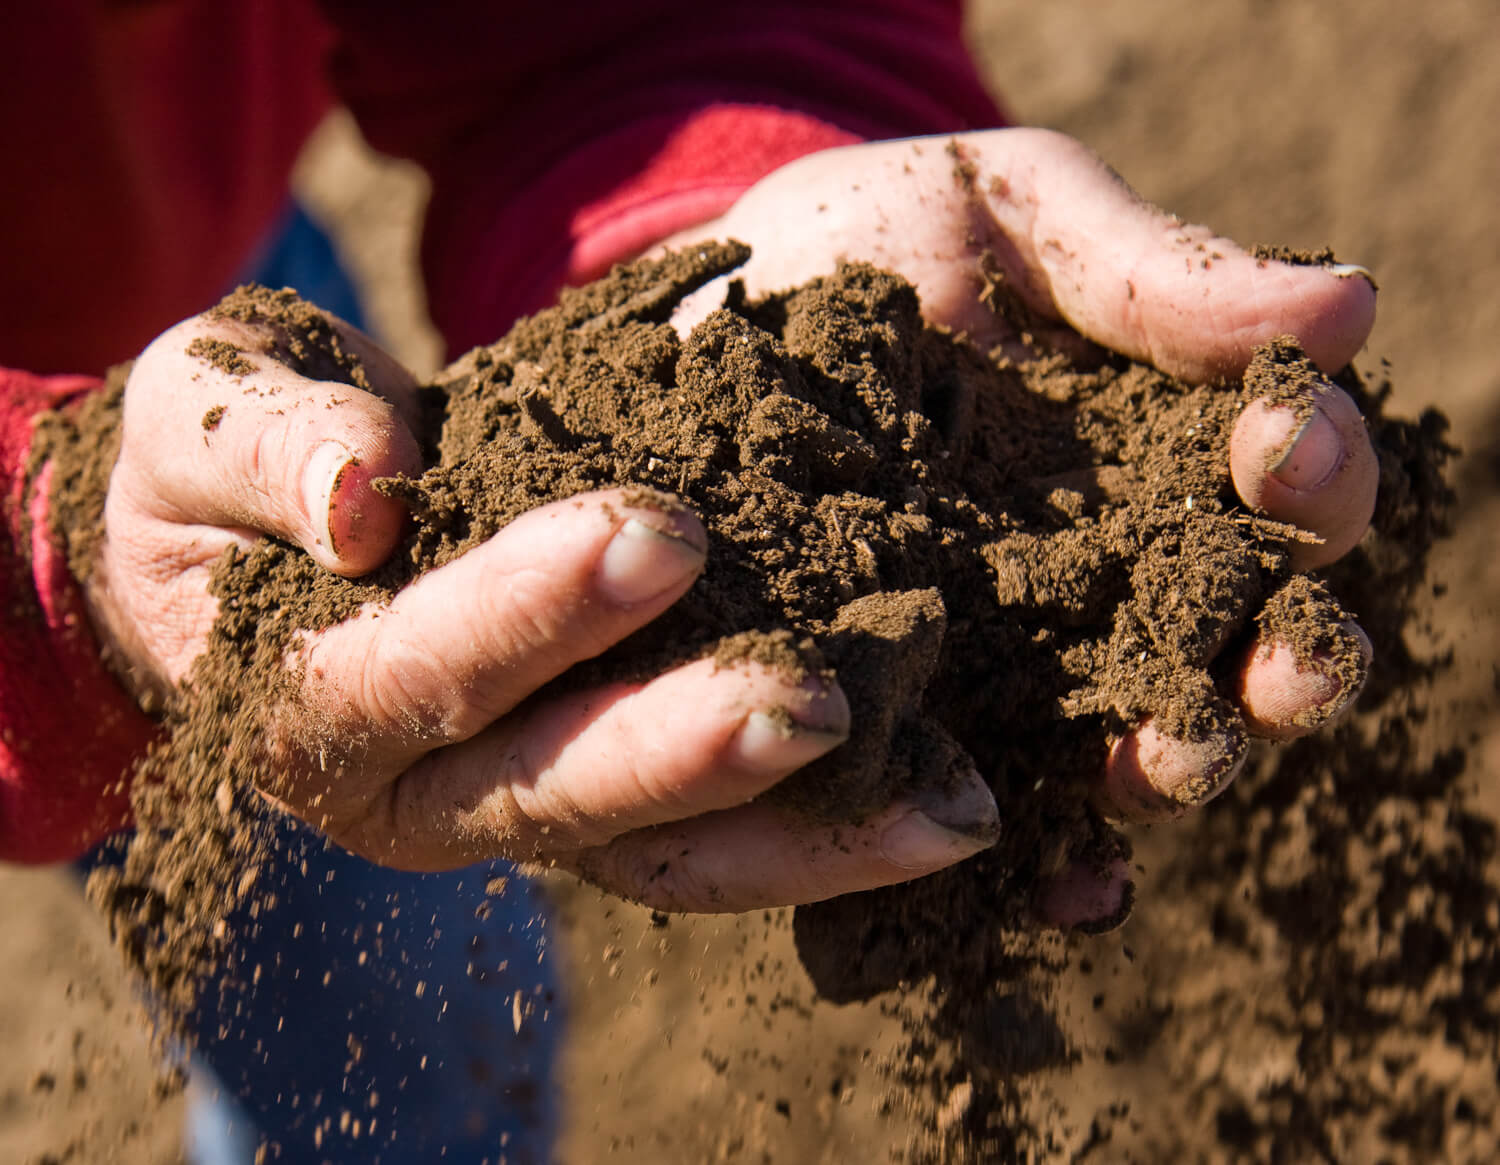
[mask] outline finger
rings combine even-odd
[[[1296,265],[1253,256],[1232,243],[1147,205],[1086,147],[1063,135],[1037,129],[1009,129],[854,146],[820,152],[790,164],[755,186],[722,218],[670,238],[668,247],[711,236],[743,237],[756,250],[742,276],[752,296],[773,291],[828,271],[839,258],[864,259],[900,272],[917,286],[928,318],[993,342],[1004,334],[979,294],[995,284],[979,270],[987,261],[1000,276],[999,304],[1014,296],[1035,319],[1009,322],[1035,332],[1059,317],[1096,342],[1194,382],[1239,375],[1257,345],[1281,334],[1295,335],[1319,366],[1334,372],[1361,348],[1373,322],[1376,289],[1365,271],[1353,266]]]
[[[358,371],[355,376],[355,383],[389,402],[396,410],[402,421],[411,432],[418,433],[423,429],[423,417],[416,380],[411,372],[369,335],[341,318],[322,311],[332,329],[338,334],[340,345]],[[343,375],[336,375],[327,378],[342,381]]]
[[[119,482],[148,514],[183,524],[238,527],[274,534],[303,548],[323,566],[340,574],[358,575],[376,567],[392,550],[406,516],[400,503],[375,493],[371,484],[378,477],[421,472],[421,451],[391,403],[349,384],[307,379],[263,352],[263,334],[247,324],[193,320],[164,333],[139,359],[127,387]]]
[[[1101,934],[1118,928],[1127,920],[1133,907],[1135,889],[1128,861],[1116,857],[1100,868],[1093,863],[1079,860],[1072,861],[1057,874],[1042,881],[1036,896],[1036,913],[1044,924],[1065,931],[1078,930],[1088,934]]]
[[[472,737],[574,663],[592,657],[661,613],[689,587],[703,566],[707,539],[698,519],[664,496],[637,489],[600,491],[552,503],[522,515],[484,543],[402,589],[385,607],[370,607],[353,618],[308,638],[293,662],[304,668],[302,703],[318,712],[331,740],[373,739],[384,761],[402,768],[430,749]]]
[[[736,912],[781,905],[797,905],[918,878],[954,864],[993,845],[1001,827],[993,796],[976,773],[950,792],[931,789],[858,825],[815,825],[800,820],[785,810],[758,803],[704,816],[679,824],[626,834],[610,844],[575,855],[564,863],[612,892],[660,910],[688,912]]]
[[[1247,755],[1248,738],[1237,716],[1222,716],[1218,727],[1191,740],[1168,735],[1150,718],[1114,742],[1106,760],[1103,776],[1093,789],[1092,803],[1106,819],[1119,822],[1154,823],[1175,819],[1220,795],[1239,772]]]
[[[1242,660],[1237,679],[1238,709],[1212,698],[1197,719],[1204,725],[1191,739],[1168,734],[1150,717],[1113,744],[1091,798],[1096,808],[1110,820],[1143,823],[1171,820],[1223,793],[1237,774],[1247,754],[1249,734],[1285,741],[1318,730],[1355,699],[1367,676],[1374,652],[1366,635],[1320,583],[1298,574],[1269,599],[1257,618],[1258,634]]]
[[[1359,409],[1344,391],[1318,377],[1300,385],[1294,399],[1261,397],[1246,407],[1237,421],[1230,442],[1230,475],[1243,501],[1277,520],[1288,522],[1317,535],[1319,542],[1292,544],[1289,548],[1294,568],[1307,571],[1331,563],[1353,548],[1362,538],[1373,516],[1379,481],[1379,464]]]
[[[983,193],[1000,235],[1014,250],[1017,290],[1041,299],[1033,308],[1054,310],[1090,339],[1193,382],[1237,375],[1247,365],[1256,346],[1284,333],[1295,336],[1315,363],[1330,372],[1343,368],[1365,342],[1374,320],[1375,286],[1363,269],[1347,266],[1298,265],[1256,257],[1204,227],[1187,225],[1145,202],[1088,149],[1069,137],[1043,130],[1021,129],[959,138],[975,171],[971,185]]]
[[[396,853],[381,857],[427,868],[461,864],[502,853],[518,861],[603,844],[629,831],[745,804],[795,770],[843,743],[849,731],[849,707],[841,690],[827,678],[748,664],[725,666],[705,658],[642,684],[621,684],[566,696],[502,721],[465,742],[432,754],[404,773],[366,829],[400,839]]]
[[[239,288],[193,322],[211,330],[238,326],[257,349],[309,380],[349,384],[386,399],[397,408],[404,422],[415,432],[423,426],[417,386],[410,372],[359,328],[302,298],[291,287],[274,290],[254,284]]]
[[[1336,717],[1358,697],[1373,659],[1373,647],[1360,626],[1347,620],[1330,630],[1329,637],[1338,641],[1335,647],[1308,652],[1283,639],[1260,634],[1247,653],[1239,674],[1239,703],[1249,731],[1255,735],[1276,740],[1289,740],[1315,732]]]

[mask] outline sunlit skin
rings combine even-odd
[[[956,790],[922,792],[851,829],[812,827],[754,800],[759,793],[859,730],[837,684],[795,684],[763,668],[689,664],[653,679],[538,702],[529,697],[550,679],[656,617],[692,586],[708,550],[702,524],[690,512],[631,507],[617,491],[600,491],[531,511],[469,554],[421,578],[386,607],[307,638],[298,649],[302,688],[266,726],[279,803],[371,861],[431,870],[498,856],[575,868],[613,891],[667,910],[734,910],[803,902],[923,876],[991,845],[1004,823],[978,774]],[[1326,371],[1343,367],[1362,345],[1374,318],[1374,286],[1355,271],[1267,263],[1143,203],[1077,142],[1045,131],[1008,130],[847,148],[809,156],[766,177],[724,214],[667,242],[735,236],[754,248],[745,276],[752,294],[798,283],[848,256],[896,269],[917,284],[927,315],[988,345],[1006,340],[998,319],[977,301],[979,253],[988,251],[1037,316],[1193,381],[1237,375],[1259,341],[1290,332]],[[188,673],[217,611],[206,577],[219,553],[264,531],[284,537],[339,574],[357,576],[384,560],[400,535],[401,509],[369,487],[374,476],[419,470],[409,375],[356,332],[376,392],[305,380],[260,351],[269,337],[246,325],[196,317],[165,333],[137,361],[126,392],[123,445],[106,500],[104,556],[87,592],[96,626],[144,689],[174,685]],[[1374,459],[1356,409],[1323,403],[1313,425],[1287,409],[1247,408],[1233,434],[1231,474],[1245,500],[1320,537],[1324,557],[1348,550],[1369,520]],[[1273,644],[1256,644],[1238,672],[1248,731],[1281,737],[1314,728],[1348,701],[1313,664],[1305,673]],[[1223,754],[1159,736],[1147,723],[1098,776],[1101,789],[1222,766]],[[1068,876],[1043,895],[1042,916],[1060,926],[1105,918],[1124,896],[1124,871],[1103,883]],[[198,337],[225,338],[256,354],[257,371],[238,378],[184,351]],[[327,776],[327,752],[343,757],[336,783]],[[211,430],[201,424],[206,409],[227,405]],[[316,741],[298,730],[310,717],[323,726]]]

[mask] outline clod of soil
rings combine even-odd
[[[756,304],[738,294],[683,339],[669,321],[683,296],[746,259],[743,246],[722,243],[622,267],[455,363],[429,389],[431,469],[383,486],[412,509],[412,531],[388,567],[361,581],[338,579],[274,539],[225,557],[213,576],[222,609],[207,652],[167,714],[170,736],[134,782],[139,831],[120,871],[99,876],[93,888],[132,956],[159,989],[185,1005],[203,968],[234,957],[224,912],[256,893],[254,867],[266,836],[257,799],[264,711],[284,682],[283,649],[297,629],[327,626],[473,547],[529,508],[599,486],[626,485],[676,496],[702,516],[712,541],[708,568],[687,596],[643,631],[556,682],[565,686],[654,671],[689,658],[757,653],[791,667],[832,668],[851,699],[853,738],[767,795],[792,810],[825,821],[857,820],[905,792],[977,769],[994,788],[1004,828],[998,845],[961,867],[917,884],[798,911],[798,948],[824,995],[843,1000],[936,976],[968,1026],[965,1055],[992,1062],[973,1011],[995,982],[1036,957],[1024,941],[1037,882],[1078,861],[1104,868],[1129,849],[1089,804],[1089,778],[1100,771],[1110,740],[1148,715],[1172,736],[1240,739],[1237,715],[1227,700],[1233,664],[1260,621],[1355,668],[1359,646],[1332,628],[1345,614],[1323,583],[1292,574],[1287,548],[1297,532],[1244,510],[1227,477],[1229,429],[1247,400],[1309,371],[1290,339],[1263,347],[1242,384],[1193,387],[1101,352],[1091,361],[988,359],[965,340],[924,324],[915,291],[897,276],[858,264]],[[289,292],[240,290],[219,311],[281,328],[283,349],[318,363],[320,375],[362,384],[363,373],[325,325]],[[97,479],[60,471],[94,490],[58,499],[63,534],[98,509]],[[60,465],[89,457],[90,443],[75,436],[52,444]],[[100,398],[85,425],[111,425],[111,398]],[[976,1101],[960,1131],[994,1109]]]

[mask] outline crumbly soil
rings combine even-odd
[[[991,1158],[1030,1152],[1048,1137],[1045,1120],[1018,1107],[1029,1073],[1068,1060],[1070,1043],[1049,1007],[1056,953],[1031,914],[1038,882],[1077,861],[1102,869],[1131,850],[1088,804],[1111,738],[1147,715],[1177,737],[1233,734],[1232,664],[1261,625],[1357,674],[1358,644],[1337,626],[1347,613],[1324,583],[1291,573],[1286,549],[1297,532],[1243,510],[1227,478],[1229,428],[1249,398],[1287,393],[1312,373],[1291,339],[1265,345],[1240,384],[1193,387],[1115,357],[990,357],[921,319],[916,293],[901,278],[858,264],[758,304],[736,293],[684,341],[668,321],[681,297],[744,261],[746,249],[731,242],[623,267],[446,369],[424,393],[431,470],[382,485],[413,512],[411,531],[388,567],[358,582],[334,577],[275,539],[224,556],[213,575],[222,607],[206,654],[166,711],[169,737],[144,763],[133,787],[138,822],[121,868],[96,872],[89,887],[129,957],[178,1015],[193,1004],[201,974],[221,964],[237,979],[228,907],[248,902],[252,919],[276,906],[255,877],[269,834],[255,788],[273,781],[265,724],[291,682],[281,660],[294,633],[329,625],[462,554],[532,507],[599,486],[632,485],[640,505],[677,498],[703,516],[712,543],[708,568],[687,596],[647,628],[556,682],[564,686],[654,672],[684,659],[753,657],[795,672],[830,668],[850,696],[852,740],[766,795],[793,813],[828,822],[857,821],[903,794],[977,769],[994,788],[1004,826],[999,844],[961,867],[910,885],[797,910],[796,948],[821,997],[841,1003],[900,988],[911,1041],[892,1074],[903,1103],[945,1114],[923,1153]],[[1391,562],[1353,572],[1371,609],[1395,620],[1374,628],[1378,649],[1388,650],[1444,505],[1441,422],[1389,423],[1353,373],[1341,379],[1370,412],[1386,475],[1379,528],[1395,548]],[[100,500],[96,453],[118,412],[120,374],[73,429],[49,429],[45,445],[59,465],[56,521],[75,558],[90,554]],[[279,351],[322,377],[364,383],[363,371],[320,317],[290,293],[250,287],[224,301],[218,314],[275,325]],[[242,352],[200,354],[238,367]]]
[[[1180,825],[1135,832],[1137,871],[1151,881],[1151,898],[1119,934],[1067,941],[1024,922],[1025,886],[1045,865],[1050,823],[1046,788],[1090,759],[1092,721],[1071,702],[1029,720],[981,686],[985,720],[943,719],[975,756],[999,755],[997,790],[1004,824],[1032,825],[1033,856],[1014,843],[918,883],[797,910],[791,930],[804,968],[791,968],[786,916],[774,912],[728,924],[649,919],[565,895],[583,958],[606,951],[574,974],[582,989],[610,1001],[591,1011],[617,1045],[601,1067],[575,1056],[580,1113],[593,1132],[571,1138],[573,1152],[613,1150],[619,1160],[1190,1161],[1492,1160],[1497,1150],[1494,1063],[1500,1040],[1500,900],[1494,824],[1470,802],[1462,740],[1428,730],[1448,661],[1427,621],[1428,557],[1451,509],[1445,419],[1430,409],[1414,422],[1385,416],[1390,387],[1346,372],[1338,379],[1364,409],[1382,469],[1373,534],[1324,577],[1371,636],[1378,663],[1355,714],[1316,736],[1287,746],[1256,745],[1247,770],[1216,807]],[[627,1115],[651,1096],[635,1079],[683,1048],[698,1048],[707,1071],[672,1108],[673,1120]],[[1147,427],[1182,391],[1141,370],[1104,365],[1090,372],[1088,406],[1142,375],[1150,382],[1135,422]],[[1247,382],[1260,392],[1301,374],[1292,352],[1279,345],[1259,356]],[[1297,578],[1266,601],[1263,617],[1291,621],[1291,611],[1327,598]],[[1130,625],[1142,598],[1125,591],[1111,626]],[[1049,621],[1031,617],[1044,638],[1071,628],[1054,602]],[[1059,520],[1048,536],[1065,545],[1080,535]],[[987,736],[988,718],[1010,716],[1004,735]],[[1143,446],[1144,458],[1171,432],[1163,424]],[[1019,370],[1043,387],[1060,371]],[[970,684],[1011,679],[979,669]],[[966,694],[939,687],[945,709]],[[1045,669],[1048,655],[1035,652],[1025,665]],[[643,1054],[631,1041],[673,1049]]]
[[[1452,0],[1414,21],[1392,0],[1313,7],[1238,0],[1184,14],[1179,4],[1073,0],[1049,6],[990,0],[967,6],[973,50],[1017,121],[1071,132],[1107,156],[1148,198],[1234,237],[1325,243],[1376,271],[1383,289],[1371,351],[1394,362],[1399,412],[1441,404],[1465,448],[1456,535],[1438,546],[1421,611],[1402,638],[1436,673],[1389,701],[1368,690],[1359,713],[1369,739],[1395,720],[1402,751],[1378,768],[1381,817],[1343,811],[1335,797],[1364,804],[1358,753],[1326,780],[1309,746],[1297,746],[1316,791],[1290,797],[1285,784],[1263,793],[1257,767],[1209,809],[1169,826],[1133,831],[1142,894],[1122,931],[1055,944],[1070,1062],[1038,1073],[1029,1106],[1068,1117],[1045,1161],[1439,1161],[1484,1165],[1497,1159],[1496,1037],[1449,1039],[1449,1013],[1494,1011],[1483,999],[1458,1004],[1447,984],[1497,946],[1489,923],[1454,939],[1441,896],[1433,899],[1445,956],[1403,971],[1377,959],[1381,924],[1393,953],[1405,912],[1362,902],[1404,903],[1429,880],[1488,903],[1463,831],[1500,813],[1500,697],[1494,674],[1500,576],[1492,540],[1500,519],[1500,390],[1490,338],[1500,323],[1500,298],[1486,293],[1497,246],[1487,191],[1500,180],[1500,49],[1488,0]],[[881,1101],[874,1065],[894,1054],[889,1002],[818,1006],[776,916],[662,919],[561,880],[574,1015],[560,1086],[570,1107],[559,1162],[880,1162],[905,1144],[908,1126]],[[100,928],[70,896],[66,874],[3,869],[0,879],[10,940],[0,955],[0,1044],[14,1052],[0,1068],[0,1159],[173,1163],[173,1108],[158,1115],[159,1147],[117,1138],[96,1114],[124,1126],[142,1118],[152,1072],[121,1006],[99,1012],[80,1005],[73,985],[97,976],[116,1000],[128,993],[108,958],[78,958],[78,938]],[[308,153],[302,187],[368,281],[382,336],[419,368],[441,344],[386,304],[421,296],[415,258],[421,209],[405,166],[378,168],[346,130]],[[1420,855],[1368,862],[1348,846],[1390,822],[1422,835]],[[77,1030],[101,1041],[110,1063],[91,1065],[86,1092],[71,1089]],[[1285,881],[1317,903],[1316,925],[1300,931]],[[1363,1030],[1373,993],[1383,1014],[1378,1031]],[[1468,755],[1465,765],[1431,763],[1455,749]],[[962,1113],[963,1088],[954,1087],[946,1114]],[[61,1085],[50,1093],[35,1087],[44,1070]],[[1301,1001],[1330,1001],[1329,1020]]]
[[[796,673],[829,668],[848,691],[856,728],[849,743],[777,787],[767,797],[815,819],[852,823],[920,786],[950,783],[975,766],[994,786],[1005,824],[1002,841],[956,881],[988,887],[965,950],[987,968],[992,938],[1025,924],[1034,881],[1081,857],[1102,867],[1124,847],[1088,808],[1085,774],[1100,771],[1108,737],[1149,714],[1170,734],[1196,739],[1234,725],[1216,660],[1232,659],[1256,620],[1296,607],[1342,615],[1333,599],[1306,579],[1261,609],[1288,581],[1284,529],[1243,511],[1226,479],[1228,429],[1246,394],[1307,373],[1290,341],[1263,350],[1241,390],[1190,389],[1141,366],[989,363],[963,341],[923,324],[915,291],[901,279],[858,264],[769,302],[719,310],[682,341],[668,319],[682,296],[744,261],[746,249],[729,243],[623,268],[448,368],[429,392],[433,469],[382,487],[413,511],[412,532],[388,568],[357,582],[335,577],[274,539],[224,557],[213,578],[222,605],[207,654],[168,711],[169,737],[135,780],[138,831],[121,870],[97,873],[92,891],[159,990],[189,996],[198,965],[233,955],[222,908],[253,893],[260,833],[254,790],[273,779],[266,724],[291,678],[280,663],[295,631],[327,626],[466,552],[529,508],[600,486],[630,485],[646,505],[673,495],[705,517],[713,553],[702,579],[666,616],[559,682],[574,685],[624,673],[646,675],[695,656],[760,658]],[[842,932],[864,900],[806,911],[799,932],[806,962],[832,999],[921,976],[925,958],[903,924],[893,949],[871,958],[866,923]],[[275,324],[280,348],[322,378],[365,379],[321,317],[290,293],[250,287],[225,300],[214,314]],[[91,464],[90,441],[56,448],[63,483],[56,512],[60,530],[92,531],[98,476],[71,472],[75,452]],[[845,982],[849,942],[865,951],[856,983]],[[227,367],[250,363],[239,350],[198,353]],[[92,407],[89,421],[110,422],[110,397]]]

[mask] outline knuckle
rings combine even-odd
[[[518,567],[507,572],[495,586],[484,588],[476,618],[480,626],[491,628],[491,634],[505,655],[515,657],[542,655],[553,650],[558,638],[565,633],[564,620],[560,618],[553,581],[544,570],[533,567]]]
[[[537,566],[522,566],[508,572],[498,585],[486,589],[479,615],[481,626],[490,627],[499,656],[531,661],[557,671],[580,659],[589,658],[602,652],[615,641],[609,630],[553,571]]]
[[[472,840],[480,840],[487,851],[502,854],[511,861],[545,861],[566,847],[554,822],[531,806],[516,791],[524,787],[519,760],[513,751],[502,759],[499,779],[469,804],[461,804],[457,809],[461,815],[460,830]]]
[[[684,790],[684,784],[676,767],[645,758],[638,748],[626,741],[617,755],[620,786],[632,791],[636,799],[642,804],[655,807],[658,816],[679,819],[696,814],[698,808]]]
[[[377,724],[407,739],[438,745],[464,740],[476,730],[474,701],[449,662],[439,654],[436,645],[408,636],[385,636],[369,635],[362,665],[358,668],[361,709]]]
[[[261,521],[271,522],[283,519],[285,515],[277,502],[290,483],[295,481],[295,473],[288,468],[288,445],[286,427],[267,417],[255,430],[253,438],[245,444],[241,468],[242,478],[241,485],[247,492],[251,509]]]
[[[706,779],[719,775],[705,764],[705,758],[694,754],[694,746],[677,738],[661,740],[649,718],[640,714],[634,693],[612,706],[609,717],[610,735],[600,751],[609,769],[596,779],[599,786],[610,790],[610,801],[616,806],[648,810],[656,820],[678,820],[701,812],[688,790],[702,787]]]
[[[586,811],[574,796],[566,781],[534,754],[531,737],[522,732],[510,743],[503,761],[505,796],[510,812],[533,833],[548,840],[545,848],[555,851],[600,845],[609,841],[619,832]]]
[[[672,912],[714,912],[730,908],[726,895],[714,879],[708,876],[696,859],[697,849],[685,839],[666,836],[653,839],[655,844],[625,844],[609,846],[598,851],[587,876],[608,888],[646,906]]]

